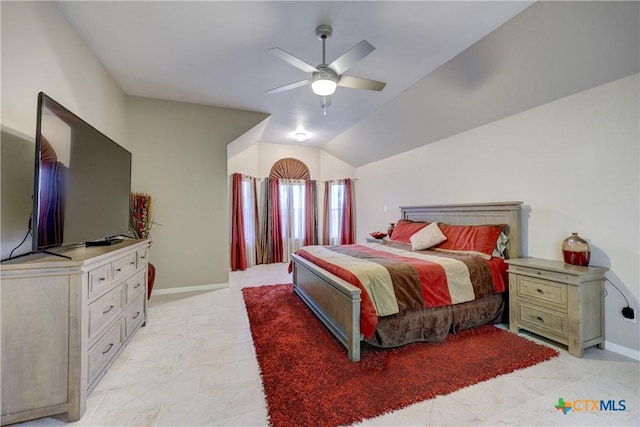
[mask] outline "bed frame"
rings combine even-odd
[[[295,254],[292,253],[294,290],[299,296],[347,349],[349,359],[355,362],[360,361],[360,342],[362,338],[360,331],[360,302],[361,290],[345,281]],[[509,228],[509,241],[507,251],[507,258],[516,258],[520,256],[521,241],[520,237],[521,209],[522,202],[505,202],[501,203],[488,203],[400,207],[401,218],[418,221],[438,221],[456,225],[507,224]]]

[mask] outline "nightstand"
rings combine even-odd
[[[585,348],[596,345],[600,348],[604,349],[604,287],[606,267],[583,267],[567,264],[563,262],[533,258],[519,258],[507,260],[509,277],[509,329],[515,333],[521,328],[567,346],[569,353],[577,357],[582,357]]]
[[[366,242],[369,243],[382,243],[386,241],[387,241],[386,238],[381,239],[377,239],[372,237],[365,237]]]

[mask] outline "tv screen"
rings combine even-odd
[[[111,237],[129,234],[129,206],[131,171],[131,153],[126,150],[42,92],[38,96],[34,184],[33,237],[32,250],[36,252],[48,249],[98,241],[107,241]]]

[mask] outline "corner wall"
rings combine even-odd
[[[205,285],[219,285],[228,283],[229,261],[229,248],[228,237],[229,221],[227,163],[227,145],[239,136],[266,118],[266,114],[137,97],[128,97],[128,130],[132,143],[132,191],[152,194],[154,221],[160,224],[151,231],[152,243],[149,259],[157,268],[154,290]]]

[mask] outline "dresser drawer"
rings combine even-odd
[[[110,288],[112,282],[111,279],[112,276],[111,271],[111,264],[107,264],[92,270],[89,272],[88,289],[88,296],[90,301],[91,301],[100,296]]]
[[[136,256],[137,264],[137,268],[138,270],[142,269],[146,267],[148,262],[148,252],[146,248],[137,251]]]
[[[132,274],[136,271],[137,253],[132,253],[124,257],[118,259],[112,263],[113,269],[113,279],[114,283],[118,283],[118,282],[123,280]]]
[[[88,380],[89,387],[96,380],[109,362],[113,359],[120,349],[124,341],[123,326],[122,320],[115,324],[104,336],[89,349],[88,356]]]
[[[518,302],[518,321],[528,329],[534,332],[539,332],[544,335],[548,333],[564,338],[568,338],[568,317],[566,313],[558,312],[522,302]]]
[[[145,283],[146,271],[143,270],[137,273],[125,282],[126,294],[126,303],[124,304],[129,304],[138,296],[145,293]]]
[[[99,299],[89,305],[89,340],[94,338],[114,319],[120,316],[123,310],[122,291],[122,285],[115,288]]]
[[[126,337],[128,337],[135,331],[137,327],[144,319],[144,297],[141,295],[139,298],[132,302],[125,312],[125,325]]]
[[[548,303],[556,305],[561,308],[566,309],[567,307],[567,285],[565,284],[542,280],[526,276],[520,276],[517,280],[517,288],[518,296],[534,300],[539,303],[546,305]]]

